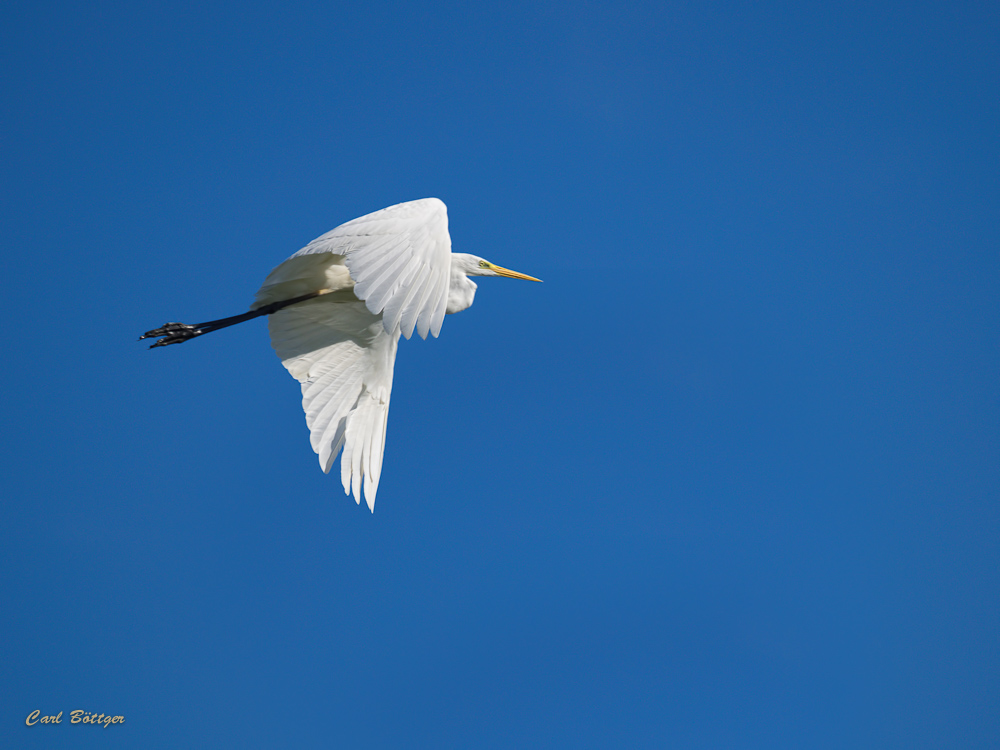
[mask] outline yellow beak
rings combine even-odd
[[[494,271],[497,275],[510,278],[541,282],[542,280],[514,271],[491,264],[489,269]]]

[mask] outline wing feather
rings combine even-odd
[[[375,316],[390,308],[395,313],[384,317],[386,332],[392,333],[394,325],[399,325],[404,336],[410,338],[415,327],[424,339],[428,332],[438,335],[446,306],[451,257],[451,246],[445,204],[435,197],[395,205],[350,221],[321,236],[296,253],[292,258],[328,252],[343,257],[355,285],[354,292]]]
[[[273,347],[287,369],[301,384],[304,410],[312,444],[324,472],[329,472],[341,448],[344,452],[341,464],[341,477],[346,491],[360,503],[362,491],[369,508],[373,510],[381,472],[393,370],[399,332],[387,333],[379,316],[372,314],[362,302],[332,302],[321,297],[280,310],[269,316],[269,330]]]
[[[400,335],[439,336],[446,310],[451,264],[451,248],[446,207],[439,199],[429,198],[388,207],[346,223],[314,240],[272,271],[257,294],[253,308],[321,290],[336,292],[282,309],[268,317],[272,344],[285,367],[301,384],[304,410],[312,444],[324,472],[329,472],[342,449],[341,478],[345,490],[360,504],[362,493],[372,511],[381,474],[395,354]]]
[[[409,339],[417,322],[415,312],[416,306],[413,301],[420,293],[426,283],[431,272],[427,266],[417,266],[416,275],[407,286],[394,293],[384,311],[384,319],[397,321],[403,335]]]

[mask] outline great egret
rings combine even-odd
[[[301,383],[304,410],[312,444],[324,472],[328,472],[342,447],[341,477],[344,488],[360,504],[363,481],[365,499],[372,512],[380,476],[395,357],[400,334],[409,339],[415,329],[424,340],[429,332],[438,337],[445,314],[459,313],[472,305],[477,286],[469,276],[496,276],[541,281],[532,277],[503,268],[471,254],[452,253],[445,204],[434,197],[394,205],[346,223],[315,239],[270,272],[247,313],[196,325],[169,323],[140,337],[161,337],[150,348],[177,343],[266,314],[272,345],[286,369]]]

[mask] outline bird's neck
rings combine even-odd
[[[466,276],[465,272],[452,266],[446,313],[451,314],[463,311],[472,305],[477,287],[477,285]]]

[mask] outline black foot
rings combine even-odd
[[[149,346],[153,348],[178,343],[182,343],[205,332],[200,326],[191,325],[174,322],[170,322],[165,324],[160,328],[149,331],[141,336],[140,340],[148,338],[163,337]]]

